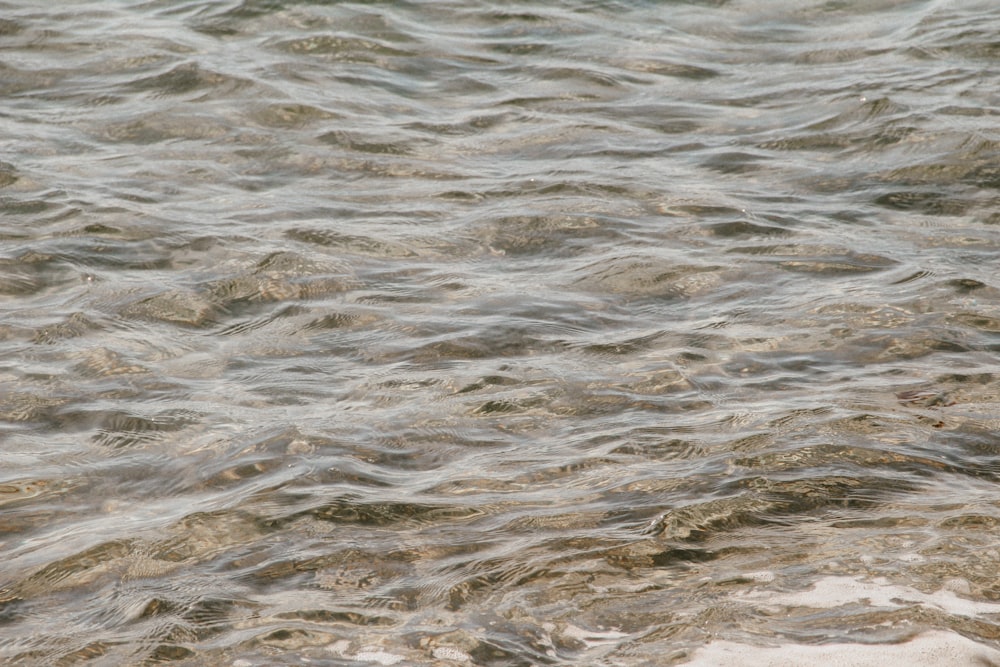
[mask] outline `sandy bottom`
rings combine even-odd
[[[820,645],[787,645],[775,647],[759,647],[728,641],[713,642],[695,651],[687,664],[698,667],[739,665],[743,667],[800,667],[818,665],[833,667],[887,667],[891,665],[914,667],[949,665],[1000,666],[1000,651],[953,632],[936,630],[917,635],[908,641],[892,644],[839,643]],[[1000,604],[969,599],[969,583],[957,578],[946,582],[947,588],[929,594],[879,578],[871,580],[832,576],[818,580],[807,590],[788,592],[761,590],[738,595],[735,600],[775,613],[785,609],[827,609],[848,605],[862,605],[874,608],[897,609],[903,607],[924,608],[963,618],[994,617],[1000,613]],[[763,582],[773,581],[773,573],[764,572],[750,575]]]
[[[958,665],[1000,666],[1000,652],[954,633],[935,631],[922,634],[905,643],[886,645],[834,644],[819,646],[805,646],[793,645],[770,648],[761,648],[730,642],[714,642],[699,649],[685,665],[701,667],[717,666],[764,667],[809,667],[821,665],[825,667],[887,667],[891,665],[905,665],[909,667],[939,667],[943,665]]]

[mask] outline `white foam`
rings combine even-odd
[[[378,647],[365,647],[353,655],[349,655],[350,642],[346,640],[340,640],[326,647],[328,651],[339,654],[343,657],[360,662],[371,662],[386,666],[394,665],[404,660],[404,656],[389,653]]]
[[[353,660],[364,662],[373,662],[387,666],[394,665],[404,660],[403,656],[393,654],[377,649],[369,649],[360,651],[353,656]]]
[[[943,665],[1000,665],[1000,651],[982,645],[955,633],[936,631],[922,634],[905,643],[877,645],[840,643],[818,646],[789,645],[770,648],[762,648],[726,641],[713,642],[697,650],[685,664],[690,667],[793,667],[884,667],[888,665],[906,665],[910,667],[939,667]]]
[[[457,662],[473,662],[472,656],[465,652],[452,647],[442,646],[433,649],[432,654],[436,659]]]
[[[628,634],[614,630],[598,631],[587,630],[568,623],[562,633],[563,636],[578,640],[585,644],[587,648],[611,644],[617,644],[622,639],[629,636]]]

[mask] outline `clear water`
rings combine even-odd
[[[0,660],[13,665],[262,665],[297,664],[680,665],[719,641],[750,648],[860,643],[889,646],[929,631],[1000,655],[1000,383],[1000,105],[1000,11],[992,1],[467,2],[105,1],[50,3],[5,0],[0,8]]]

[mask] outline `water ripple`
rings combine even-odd
[[[807,2],[790,9],[759,3],[345,3],[173,0],[74,4],[72,11],[14,0],[0,20],[5,155],[0,167],[0,461],[0,539],[9,557],[0,589],[0,658],[13,664],[148,664],[678,664],[737,653],[748,662],[815,649],[816,638],[853,652],[860,641],[900,657],[925,644],[992,659],[996,644],[998,425],[997,145],[994,104],[997,12],[989,3]]]

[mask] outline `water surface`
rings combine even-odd
[[[11,665],[616,665],[723,664],[736,652],[799,650],[806,661],[842,644],[873,644],[889,656],[903,647],[947,646],[961,661],[999,660],[1000,374],[998,8],[974,1],[714,2],[330,2],[177,0],[44,3],[0,2],[0,525],[0,658]]]

